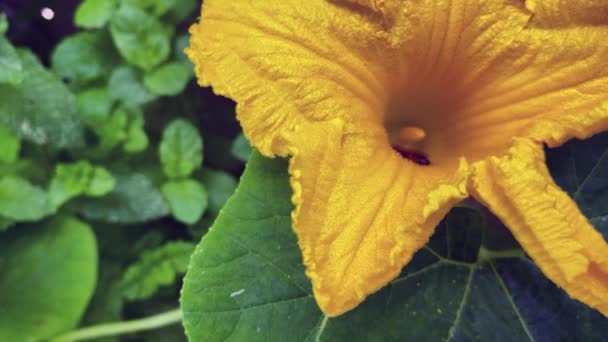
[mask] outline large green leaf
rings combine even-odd
[[[329,319],[319,311],[312,295],[311,286],[305,274],[295,236],[291,229],[291,197],[285,160],[267,160],[255,152],[250,161],[239,187],[194,253],[184,283],[181,300],[185,327],[191,341],[223,341],[227,340],[268,341],[438,341],[447,340],[514,341],[597,340],[608,327],[608,321],[597,312],[569,299],[566,294],[547,280],[533,263],[524,257],[520,250],[510,254],[490,252],[481,245],[483,232],[501,227],[486,227],[481,214],[474,209],[456,208],[444,220],[430,243],[416,255],[400,276],[355,309],[340,317]]]
[[[605,239],[608,239],[608,133],[603,133],[586,140],[574,140],[558,149],[548,150],[547,163],[555,180],[577,203],[582,211],[596,228],[601,231]]]
[[[44,69],[35,56],[27,51],[19,51],[24,73],[23,81],[17,87],[6,84],[0,84],[0,124],[9,127],[20,134],[24,138],[37,144],[50,144],[60,147],[76,147],[81,145],[83,141],[81,122],[78,112],[74,96],[56,76]]]
[[[71,218],[56,218],[51,221],[35,227],[20,227],[2,235],[0,242],[0,341],[41,341],[75,327],[79,321],[93,293],[96,284],[97,262],[97,249],[94,235],[86,224]]]

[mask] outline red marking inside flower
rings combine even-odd
[[[392,146],[394,150],[398,152],[402,157],[411,161],[419,165],[425,166],[429,166],[431,163],[427,156],[420,152],[412,150],[405,149],[399,146]]]

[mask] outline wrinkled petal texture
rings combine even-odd
[[[466,164],[450,176],[437,168],[425,168],[405,160],[391,150],[384,147],[386,143],[383,132],[369,132],[358,134],[344,134],[344,126],[340,119],[322,124],[312,123],[300,125],[294,134],[295,146],[290,166],[296,209],[293,214],[293,222],[303,254],[308,276],[312,279],[316,299],[325,313],[331,316],[338,315],[356,306],[368,295],[379,289],[396,277],[415,252],[427,242],[437,224],[454,204],[467,197],[466,188]]]
[[[543,146],[528,139],[518,139],[506,157],[495,157],[475,164],[476,173],[473,179],[473,195],[492,210],[510,229],[526,251],[549,278],[575,298],[608,315],[608,245],[599,232],[594,229],[572,199],[554,183],[545,164]]]
[[[491,208],[513,229],[517,238],[550,278],[575,297],[607,314],[606,244],[568,197],[552,181],[544,166],[542,143],[555,147],[574,137],[584,138],[608,129],[608,43],[607,2],[603,0],[411,0],[313,0],[307,1],[205,0],[200,23],[191,28],[192,37],[188,55],[195,64],[199,83],[237,101],[237,116],[249,141],[267,157],[291,155],[290,171],[294,205],[293,223],[318,304],[327,315],[336,316],[354,307],[396,276],[416,251],[426,243],[438,222],[456,202],[472,193]],[[389,145],[389,130],[405,126],[423,127],[428,137],[417,147],[430,157],[432,165],[424,168],[400,157]],[[512,145],[515,137],[527,143]]]
[[[386,39],[379,25],[322,0],[304,1],[232,1],[213,0],[204,2],[201,24],[191,27],[191,47],[186,51],[195,64],[200,85],[212,85],[216,93],[235,99],[237,103],[237,114],[248,140],[265,155],[286,155],[287,147],[281,136],[303,121],[324,121],[341,116],[349,126],[383,112],[386,95],[383,86],[388,75],[383,63],[379,63]]]

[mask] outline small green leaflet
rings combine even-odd
[[[109,73],[113,66],[118,63],[118,59],[110,39],[104,31],[85,31],[69,36],[60,43],[56,47],[52,54],[51,58],[53,69],[57,74],[69,80],[85,82],[99,78]]]
[[[121,174],[114,174],[116,181],[116,185],[113,191],[106,196],[96,199],[84,199],[79,202],[80,211],[84,217],[90,220],[111,223],[117,223],[128,224],[141,223],[157,219],[161,217],[166,216],[169,212],[167,205],[161,193],[150,181],[147,177],[139,173]]]
[[[87,224],[72,218],[57,217],[44,223],[31,226],[21,226],[3,234],[0,240],[0,260],[2,260],[2,270],[0,279],[0,341],[43,341],[74,328],[78,323],[95,289],[97,270],[97,249],[94,235]]]
[[[58,164],[55,169],[55,175],[51,182],[49,189],[49,193],[53,207],[58,207],[70,199],[83,194],[92,197],[100,197],[105,195],[113,190],[116,182],[114,178],[105,168],[93,166],[88,161],[80,161],[80,162],[69,164]]]
[[[25,179],[15,176],[6,176],[0,179],[0,216],[17,221],[36,221],[54,213],[55,209],[48,194],[42,189],[32,184]]]
[[[12,131],[0,125],[0,145],[2,148],[2,153],[0,153],[0,162],[9,163],[15,163],[18,159],[21,143],[19,137],[15,135]]]
[[[169,27],[165,27],[161,22],[141,9],[123,3],[112,19],[110,26],[110,31],[115,44],[119,52],[128,63],[144,70],[150,70],[163,62],[169,57],[171,50],[171,40],[173,32]]]
[[[159,148],[159,154],[163,169],[166,175],[170,178],[176,178],[189,177],[192,173],[201,166],[203,159],[203,141],[198,131],[192,124],[185,120],[181,119],[177,119],[172,122],[165,128]]]
[[[121,101],[126,105],[141,105],[153,101],[157,97],[148,91],[144,86],[137,71],[130,67],[126,66],[121,66],[114,70],[111,75],[108,83],[108,87],[112,99]]]
[[[295,236],[291,229],[290,193],[286,161],[266,159],[254,152],[238,188],[194,253],[184,283],[181,301],[187,335],[193,341],[215,341],[236,340],[259,341],[387,341],[416,340],[443,341],[497,340],[506,337],[515,341],[600,340],[608,327],[608,321],[597,312],[569,299],[567,295],[548,280],[520,250],[508,254],[489,251],[481,245],[485,231],[505,228],[484,225],[484,216],[473,208],[455,208],[440,225],[431,242],[415,256],[400,276],[355,309],[337,318],[326,318],[319,310],[313,297],[310,283],[305,274]]]
[[[162,186],[162,192],[170,207],[172,214],[177,220],[186,224],[194,224],[201,218],[207,207],[208,202],[206,188],[199,182],[192,179],[169,181]]]
[[[117,7],[117,0],[83,0],[76,10],[74,21],[77,27],[92,29],[95,28],[103,28],[112,16]]]
[[[166,96],[174,96],[182,92],[191,78],[192,76],[189,66],[184,63],[177,62],[173,62],[161,66],[154,70],[144,76],[144,84],[154,94]]]
[[[192,243],[181,241],[175,241],[164,244],[156,249],[145,251],[137,262],[129,267],[125,273],[119,285],[125,298],[131,301],[138,300],[143,300],[153,296],[160,287],[170,285],[174,283],[178,275],[185,273],[190,257],[196,246]]]

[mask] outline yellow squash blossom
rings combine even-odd
[[[293,224],[318,304],[328,316],[337,316],[351,309],[392,280],[428,240],[437,224],[454,205],[470,195],[485,205],[503,221],[544,273],[571,296],[608,315],[608,245],[568,196],[554,183],[545,164],[544,145],[555,147],[573,138],[585,138],[608,129],[608,0],[204,0],[201,23],[193,26],[189,57],[194,61],[200,84],[236,101],[238,117],[249,140],[265,156],[291,156],[289,169],[294,203]]]

